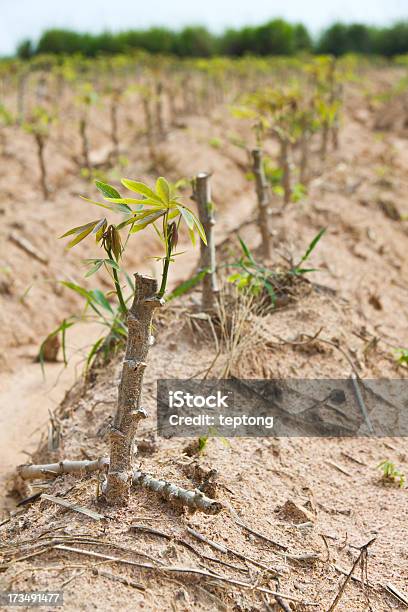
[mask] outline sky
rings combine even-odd
[[[18,42],[25,38],[36,40],[45,29],[53,27],[68,28],[80,31],[99,32],[105,30],[117,31],[135,28],[145,28],[154,25],[166,26],[174,29],[193,24],[203,24],[216,33],[225,28],[259,24],[275,17],[282,17],[290,21],[299,21],[308,26],[314,34],[335,20],[361,22],[376,25],[386,25],[397,20],[408,19],[408,0],[200,0],[16,0],[0,0],[0,55],[12,54]]]

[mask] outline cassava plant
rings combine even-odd
[[[121,100],[125,92],[124,92],[120,86],[109,85],[105,91],[109,101],[110,130],[110,135],[112,147],[112,158],[115,163],[119,156],[119,131],[118,114]]]
[[[127,503],[134,477],[133,472],[134,439],[139,421],[147,415],[141,405],[142,385],[147,356],[151,342],[151,328],[154,311],[163,305],[170,264],[174,260],[180,226],[183,221],[194,245],[197,234],[205,244],[206,237],[201,223],[192,211],[183,204],[175,186],[169,184],[165,178],[159,177],[154,188],[140,182],[122,178],[122,185],[138,197],[123,197],[113,186],[96,181],[97,187],[104,197],[105,202],[89,201],[113,212],[118,212],[125,215],[125,219],[117,225],[109,224],[105,217],[65,232],[64,237],[73,236],[68,245],[69,249],[91,235],[103,249],[107,257],[92,260],[93,271],[103,266],[112,274],[113,282],[122,317],[127,319],[128,330],[126,351],[118,394],[117,409],[110,436],[110,464],[106,482],[103,489],[105,497],[109,503],[123,505]],[[125,245],[133,234],[146,230],[149,226],[153,227],[163,246],[163,269],[160,288],[156,280],[139,274],[135,274],[135,289],[132,304],[128,312],[119,277],[121,271],[120,262]],[[125,230],[129,233],[124,242],[120,234]]]
[[[81,143],[81,158],[83,167],[89,171],[91,167],[89,152],[89,139],[88,134],[89,120],[89,116],[92,106],[98,101],[98,95],[90,82],[82,84],[80,92],[77,97],[77,103],[80,109],[79,132]]]
[[[318,111],[316,100],[316,92],[312,89],[308,90],[305,86],[305,91],[299,99],[299,111],[298,115],[299,129],[299,133],[297,141],[297,145],[299,150],[299,184],[305,187],[308,183],[310,178],[309,161],[311,154],[310,147],[312,136],[321,129],[321,118]]]
[[[36,107],[27,119],[23,125],[25,132],[32,134],[36,144],[39,168],[40,172],[40,183],[43,197],[46,201],[49,198],[50,190],[48,185],[47,172],[44,151],[45,151],[45,147],[50,135],[50,128],[54,118],[44,107]]]
[[[300,90],[297,86],[286,90],[279,90],[274,88],[266,87],[244,98],[244,107],[235,109],[234,113],[238,116],[252,120],[256,135],[257,147],[261,148],[266,137],[271,136],[277,140],[279,145],[279,167],[281,171],[281,182],[284,204],[286,205],[291,201],[293,193],[293,171],[292,148],[302,134],[302,114],[300,104]]]
[[[150,159],[153,168],[158,167],[158,151],[157,149],[158,139],[164,135],[163,111],[162,88],[161,84],[156,86],[156,91],[153,83],[146,79],[143,83],[135,87],[131,87],[130,90],[135,90],[138,92],[143,109],[144,119],[144,131]]]
[[[344,77],[339,70],[336,58],[328,56],[322,56],[315,59],[307,68],[311,78],[312,86],[315,92],[315,105],[321,126],[321,134],[320,155],[323,162],[327,155],[330,133],[332,137],[333,148],[338,148],[339,114],[341,106],[342,88],[342,80]]]

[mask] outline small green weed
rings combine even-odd
[[[392,461],[388,460],[384,460],[378,464],[377,468],[382,470],[382,480],[384,483],[396,485],[401,488],[405,485],[405,476],[396,466]]]

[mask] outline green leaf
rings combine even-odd
[[[268,281],[264,280],[263,283],[266,290],[270,298],[273,305],[275,304],[276,300],[276,295],[275,291],[273,287]]]
[[[198,450],[199,452],[203,452],[205,450],[208,440],[208,436],[200,436],[198,440]]]
[[[247,258],[252,264],[256,265],[256,263],[248,247],[241,237],[238,236],[238,239],[240,243],[242,250],[244,254]]]
[[[119,198],[121,197],[119,192],[112,186],[106,183],[97,180],[96,179],[95,184],[98,190],[101,192],[104,197],[111,198]]]
[[[194,219],[192,214],[190,210],[186,208],[181,205],[176,205],[177,210],[179,211],[188,227],[191,231],[194,227]]]
[[[135,220],[138,221],[142,220],[147,217],[158,214],[161,215],[165,214],[166,210],[165,208],[147,208],[149,209],[144,209],[144,210],[135,214]]]
[[[77,293],[83,297],[88,301],[92,298],[89,291],[79,285],[76,285],[76,284],[69,281],[61,281],[61,284],[66,287]]]
[[[112,314],[113,314],[113,310],[110,303],[109,302],[102,291],[98,289],[95,289],[91,291],[90,292],[95,302]]]
[[[313,272],[315,272],[320,271],[316,268],[301,268],[297,267],[293,269],[293,273],[296,275],[301,275]]]
[[[168,217],[167,217],[169,221],[173,220],[174,219],[180,215],[180,213],[177,208],[173,209],[168,212]]]
[[[165,239],[164,237],[160,230],[157,227],[154,221],[152,224],[152,225],[159,239],[162,243],[164,246],[166,243]]]
[[[227,281],[233,283],[241,279],[242,274],[240,273],[237,273],[230,275],[227,277]]]
[[[97,223],[93,229],[93,233],[98,234],[99,231],[102,230],[102,234],[105,229],[106,229],[107,225],[107,221],[106,218],[103,218]]]
[[[68,236],[82,232],[88,228],[91,227],[91,231],[95,225],[99,223],[99,221],[94,221],[84,225],[76,227],[68,231],[59,237],[60,239]]]
[[[89,352],[87,357],[85,371],[87,372],[89,369],[92,361],[105,339],[105,337],[101,337],[95,342],[91,348],[90,352]]]
[[[131,213],[134,211],[126,204],[117,204],[111,208],[116,212],[121,212],[127,214]]]
[[[238,288],[242,288],[246,287],[249,283],[250,281],[250,277],[248,276],[241,276],[241,277],[237,284]]]
[[[147,198],[149,198],[157,202],[162,203],[160,198],[153,190],[143,183],[127,179],[122,179],[121,181],[124,186],[131,191],[142,194]]]
[[[318,233],[313,239],[309,245],[305,253],[301,259],[297,267],[302,263],[308,259],[314,249],[326,230],[326,228],[322,228]]]
[[[196,243],[196,238],[194,230],[188,228],[189,237],[191,242],[194,247]]]
[[[101,241],[103,237],[107,227],[107,221],[108,220],[104,219],[104,222],[97,231],[94,229],[96,241],[97,243]]]
[[[133,223],[137,220],[137,216],[133,216],[128,219],[120,223],[115,227],[119,230],[120,230],[129,225]]]
[[[61,332],[61,343],[63,355],[63,360],[65,365],[67,365],[66,346],[66,330],[75,324],[75,321],[71,320],[64,319],[58,327],[48,334],[40,346],[38,357],[41,367],[44,376],[44,353],[46,342],[50,339],[56,336]]]
[[[69,323],[64,319],[61,326],[61,342],[63,357],[64,364],[66,367],[68,363],[67,359],[66,348],[66,330],[74,324],[73,322]]]
[[[69,249],[71,248],[80,242],[90,234],[97,223],[98,222],[93,222],[83,231],[77,235],[74,239],[69,242],[66,248]]]
[[[110,259],[107,259],[103,260],[103,264],[104,262],[106,266],[107,265],[119,271],[120,271],[120,266],[114,260]]]
[[[125,277],[129,286],[133,294],[135,291],[135,283],[134,281],[126,271],[125,272]]]
[[[85,278],[89,277],[98,271],[101,267],[103,263],[103,260],[98,261],[100,262],[95,263],[93,267],[85,274]]]
[[[131,205],[135,205],[135,209],[128,209],[132,211],[132,212],[137,211],[144,209],[147,205],[151,206],[155,208],[159,207],[162,208],[163,206],[163,202],[151,199],[151,198],[138,199],[130,198],[106,198],[106,200],[113,203]]]
[[[189,210],[190,213],[193,217],[195,226],[201,239],[205,245],[207,245],[207,241],[204,229],[201,223],[197,217],[190,211]]]
[[[131,227],[130,233],[135,233],[142,230],[150,224],[153,223],[165,213],[161,210],[157,212],[146,216],[135,222],[135,223],[132,228]]]
[[[396,350],[396,356],[397,362],[401,365],[408,365],[408,349],[405,349],[401,348]]]
[[[169,204],[171,196],[170,190],[170,186],[166,179],[163,177],[159,177],[156,182],[156,191],[157,193],[160,197],[163,202],[167,205]]]
[[[126,206],[128,210],[141,210],[146,203],[150,203],[155,206],[159,205],[156,201],[144,199],[126,198],[106,198],[106,200],[115,204],[121,204]],[[130,209],[128,205],[135,205],[135,209]]]

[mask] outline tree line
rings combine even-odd
[[[131,30],[118,33],[104,32],[100,34],[81,33],[63,29],[51,29],[44,32],[37,43],[27,39],[18,44],[17,55],[24,59],[39,54],[81,54],[88,57],[94,57],[99,54],[113,54],[126,53],[133,50],[144,50],[150,53],[171,54],[181,57],[209,57],[217,55],[242,56],[246,54],[263,55],[293,55],[300,52],[312,52],[337,56],[349,53],[360,53],[380,55],[390,57],[408,52],[408,21],[400,22],[388,27],[373,27],[362,24],[351,24],[335,23],[322,32],[320,36],[314,40],[303,24],[292,24],[280,19],[275,19],[259,26],[244,27],[239,29],[228,29],[218,36],[201,26],[187,27],[177,32],[163,27],[155,27],[145,30]]]

